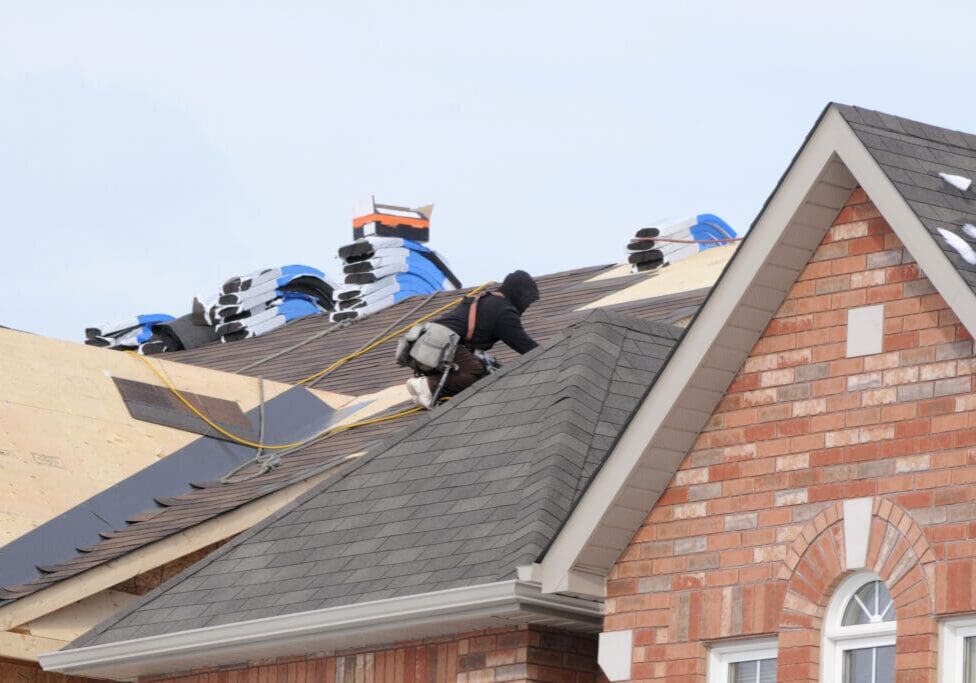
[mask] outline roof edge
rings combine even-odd
[[[68,644],[69,649],[80,650],[120,621],[156,598],[174,585],[231,552],[239,545],[293,510],[367,464],[371,459],[442,416],[444,412],[463,404],[469,399],[507,374],[514,371],[567,338],[574,327],[594,319],[609,320],[609,313],[599,309],[557,334],[540,346],[484,378],[460,394],[447,405],[420,415],[413,421],[385,436],[371,447],[347,469],[335,477],[317,478],[314,485],[305,488],[303,492],[239,533],[235,538],[144,595]],[[18,601],[5,606],[0,606],[0,628],[4,627],[5,618],[12,625],[18,625],[27,619],[16,620],[4,612],[16,609]],[[31,600],[47,596],[49,591],[58,590],[65,582],[58,582],[21,600]],[[235,510],[206,521],[204,525],[217,523]],[[633,320],[631,316],[612,314],[617,322]],[[179,538],[179,534],[175,534],[156,543],[167,543]],[[64,580],[70,582],[88,575],[86,573]],[[88,572],[101,572],[103,565],[92,569]],[[264,499],[263,497],[249,503],[252,505]]]
[[[544,591],[573,591],[568,586],[574,572],[604,576],[641,524],[633,521],[644,518],[665,488],[724,392],[854,187],[862,187],[940,293],[949,302],[971,334],[976,330],[976,297],[846,121],[836,103],[826,106],[761,210],[748,233],[635,412],[617,438],[608,457],[541,560]],[[654,406],[669,406],[666,412]]]
[[[587,632],[600,631],[604,606],[599,602],[543,593],[539,584],[512,580],[374,601],[222,625],[43,654],[39,658],[44,670],[74,675],[109,676],[117,680],[134,680],[139,676],[172,672],[175,660],[185,667],[197,668],[250,661],[283,650],[288,654],[336,649],[336,637],[355,638],[358,646],[411,639],[455,631],[470,619],[484,620],[488,617],[503,617],[507,623],[529,623],[544,618]]]

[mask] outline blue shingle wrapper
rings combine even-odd
[[[393,305],[412,296],[422,296],[453,287],[451,275],[443,271],[439,264],[447,264],[427,246],[414,241],[400,238],[366,237],[339,249],[344,262],[345,284],[336,291],[337,308],[330,316],[336,322],[361,318]]]
[[[86,344],[102,347],[121,349],[135,349],[152,337],[152,325],[175,320],[173,315],[159,313],[145,314],[86,329]]]

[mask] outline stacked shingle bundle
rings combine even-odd
[[[215,336],[224,342],[259,336],[300,318],[327,312],[333,309],[334,286],[320,270],[305,265],[288,265],[278,268],[271,268],[228,279],[222,286],[218,294],[203,300],[195,299],[193,309],[194,324],[211,326]]]
[[[145,355],[196,348],[217,341],[227,342],[261,335],[299,318],[328,312],[333,309],[334,286],[320,270],[305,265],[290,265],[266,269],[228,279],[217,294],[204,300],[194,299],[192,312],[177,318],[163,314],[143,315],[108,325],[86,329],[86,344],[125,350],[137,350]]]
[[[171,321],[175,318],[167,314],[146,314],[94,327],[86,328],[85,332],[86,338],[84,343],[95,346],[123,350],[142,350],[143,345],[151,341],[153,334],[152,329],[154,325]]]
[[[339,255],[343,262],[344,284],[336,291],[336,306],[330,317],[335,322],[362,318],[412,296],[429,294],[449,287],[460,288],[461,284],[451,272],[445,262],[432,250],[417,242],[403,238],[370,236],[362,238],[340,248]]]
[[[449,287],[460,288],[461,284],[443,260],[432,250],[423,244],[429,237],[429,222],[433,205],[414,209],[377,203],[372,198],[359,208],[353,222],[354,242],[338,249],[343,265],[344,284],[336,291],[336,306],[330,317],[335,322],[353,320],[364,317],[412,296],[429,294]]]
[[[639,229],[628,245],[628,261],[635,272],[655,270],[709,248],[725,245],[736,241],[737,234],[724,220],[712,214],[702,214],[689,218],[659,222],[656,226]]]

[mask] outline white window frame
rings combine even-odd
[[[940,634],[939,679],[940,683],[963,683],[965,675],[964,664],[964,642],[966,638],[976,637],[976,615],[970,615],[965,617],[947,619],[940,624]]]
[[[766,659],[776,659],[778,655],[777,638],[765,638],[738,641],[724,644],[717,644],[709,648],[707,683],[729,683],[730,665],[746,661]]]
[[[872,572],[858,572],[845,579],[836,590],[829,603],[824,623],[821,653],[821,670],[820,679],[822,683],[834,683],[844,680],[844,653],[850,650],[874,647],[894,646],[896,642],[897,621],[891,621],[869,624],[842,626],[843,617],[848,603],[859,589],[868,583],[881,579]]]

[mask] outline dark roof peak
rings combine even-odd
[[[976,189],[963,190],[947,182],[945,175],[954,175],[969,179],[976,178],[976,135],[940,127],[867,109],[845,105],[834,105],[855,135],[930,235],[972,290],[976,292],[976,265],[970,263],[946,241],[940,229],[960,236],[966,224],[976,224]]]
[[[961,131],[935,125],[904,117],[854,105],[831,102],[829,106],[836,108],[843,118],[857,130],[860,126],[869,127],[922,140],[960,148],[970,152],[976,150],[976,135]]]

